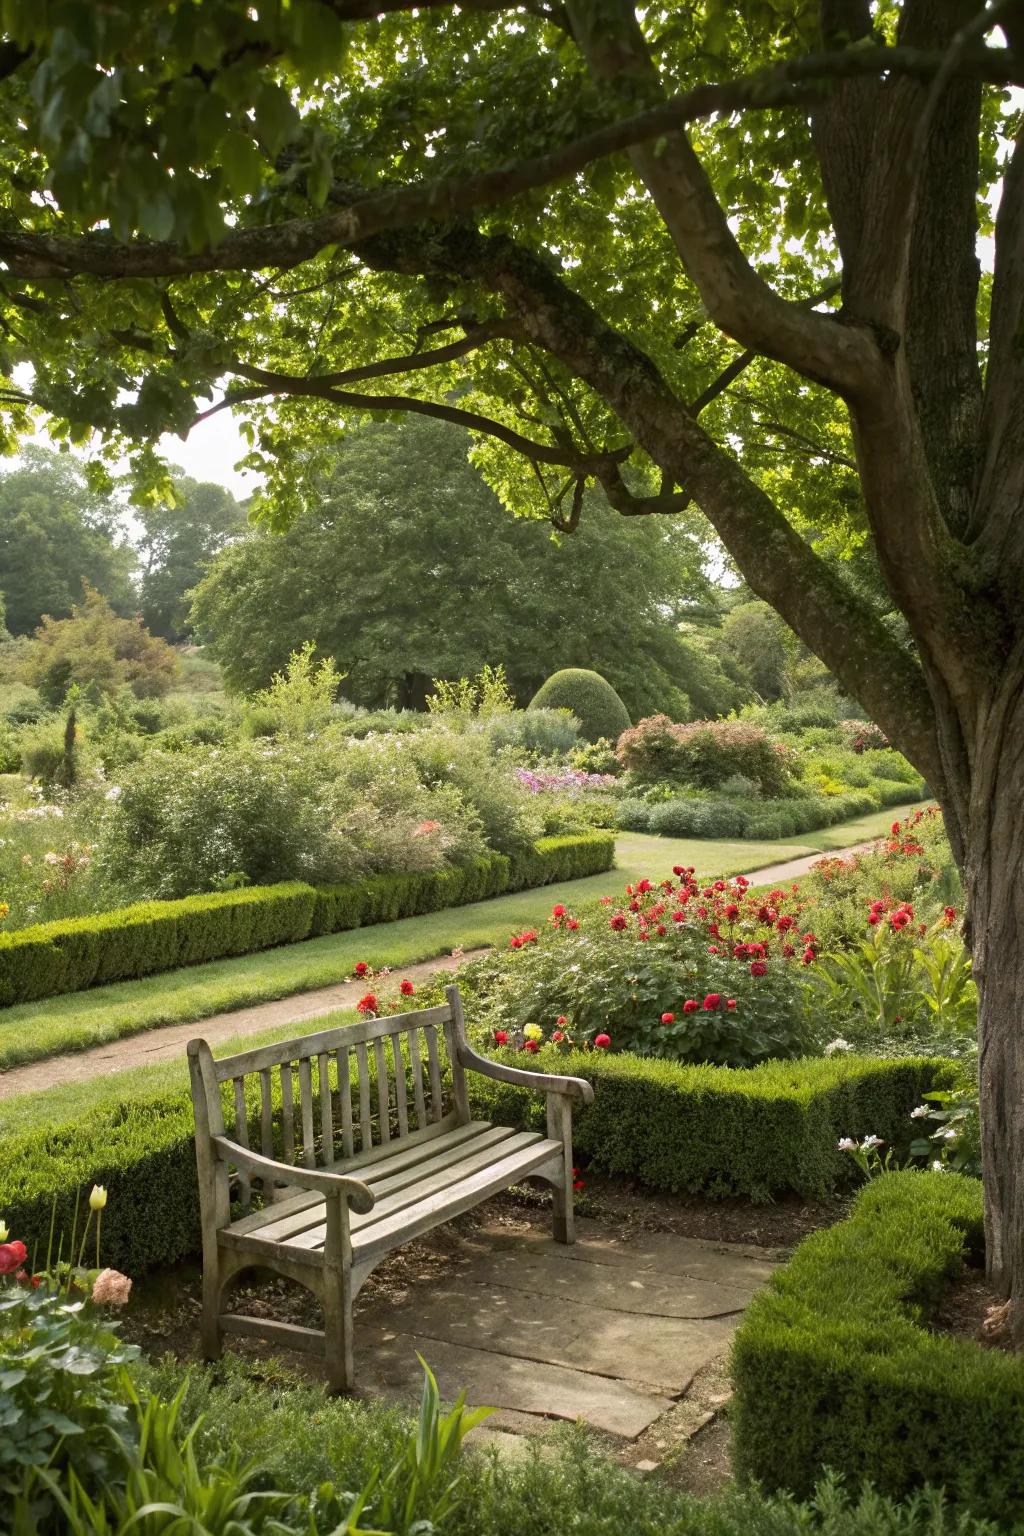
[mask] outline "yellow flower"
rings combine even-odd
[[[101,1211],[107,1205],[107,1192],[104,1186],[100,1185],[94,1185],[89,1198],[89,1202],[90,1208],[94,1211]]]
[[[6,1243],[9,1237],[9,1230],[6,1224],[3,1220],[0,1220],[0,1243]]]
[[[532,1040],[539,1040],[543,1038],[543,1031],[541,1027],[535,1023],[531,1023],[526,1025],[523,1032],[525,1037]]]

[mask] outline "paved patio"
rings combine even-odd
[[[773,1269],[772,1257],[762,1250],[661,1234],[616,1238],[593,1222],[580,1221],[577,1244],[563,1248],[538,1232],[512,1232],[490,1225],[459,1241],[445,1282],[412,1286],[399,1304],[387,1297],[368,1297],[356,1314],[356,1370],[360,1393],[409,1402],[419,1395],[421,1353],[436,1374],[443,1399],[451,1400],[463,1389],[470,1405],[489,1405],[499,1410],[486,1424],[491,1437],[539,1433],[553,1420],[579,1420],[629,1445],[671,1413],[677,1423],[696,1377],[724,1358],[745,1306]],[[695,1431],[711,1416],[702,1400],[685,1419]]]

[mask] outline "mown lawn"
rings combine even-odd
[[[617,838],[617,867],[612,872],[305,942],[296,945],[0,1010],[0,1070],[64,1052],[83,1049],[166,1024],[201,1020],[221,1012],[335,983],[349,975],[357,961],[396,968],[443,955],[458,947],[468,949],[503,942],[511,930],[543,921],[556,901],[575,907],[641,878],[663,878],[675,864],[694,865],[706,877],[753,871],[766,865],[862,841],[885,831],[901,811],[891,809],[802,837],[802,841],[761,842],[662,838],[627,832]]]

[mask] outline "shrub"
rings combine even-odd
[[[492,716],[486,722],[486,737],[493,752],[512,749],[520,761],[526,758],[563,758],[579,745],[580,723],[569,711],[559,709],[531,709],[506,712]]]
[[[71,617],[55,620],[45,615],[25,663],[25,679],[36,686],[44,700],[51,705],[61,705],[73,684],[100,695],[113,695],[128,685],[138,698],[160,696],[173,686],[179,671],[175,653],[163,640],[149,634],[140,620],[118,617],[103,596],[87,586],[83,601],[72,608]]]
[[[542,830],[542,820],[529,794],[520,786],[511,782],[506,766],[493,759],[484,740],[476,736],[455,734],[443,729],[415,733],[404,748],[426,787],[436,790],[443,786],[455,788],[478,819],[486,842],[491,848],[505,854],[528,853]]]
[[[883,1492],[899,1498],[927,1483],[938,1484],[977,1514],[1008,1524],[1024,1518],[1024,1488],[1018,1472],[1024,1458],[1024,1371],[1019,1360],[969,1340],[929,1331],[928,1319],[967,1254],[979,1255],[983,1245],[980,1185],[957,1175],[905,1171],[878,1178],[861,1191],[849,1220],[804,1240],[791,1261],[753,1301],[736,1338],[733,1363],[735,1457],[742,1474],[804,1495],[826,1465],[855,1482],[866,1476]]]
[[[620,762],[640,779],[674,778],[703,789],[715,789],[737,773],[754,782],[765,796],[779,795],[789,786],[790,774],[787,750],[771,740],[761,727],[742,720],[700,721],[676,725],[663,715],[647,718],[621,736],[616,749]]]
[[[580,721],[583,737],[592,743],[603,737],[615,740],[630,727],[630,718],[621,699],[612,686],[596,672],[578,668],[567,668],[555,673],[543,684],[529,704],[528,709],[568,709]]]
[[[838,721],[838,729],[842,737],[851,748],[858,753],[889,748],[890,744],[883,731],[874,722],[861,719],[850,718]]]
[[[918,1059],[876,1061],[848,1056],[767,1064],[742,1071],[586,1051],[558,1058],[558,1070],[586,1077],[595,1085],[595,1103],[575,1114],[575,1143],[581,1159],[602,1171],[631,1177],[656,1190],[765,1200],[790,1189],[808,1198],[824,1198],[856,1177],[856,1168],[836,1147],[840,1134],[897,1136],[911,1108],[949,1070],[944,1063]],[[77,1190],[97,1181],[110,1191],[102,1226],[106,1262],[132,1275],[198,1252],[199,1224],[192,1106],[182,1066],[135,1081],[93,1081],[67,1091],[58,1107],[49,1093],[22,1100],[18,1125],[8,1126],[0,1178],[0,1212],[27,1244],[44,1250],[55,1203],[57,1228],[71,1228]],[[544,1097],[470,1074],[472,1113],[507,1125],[539,1127],[544,1123]],[[517,1055],[517,1064],[545,1070],[542,1056]]]
[[[621,766],[616,755],[613,742],[605,736],[592,743],[583,743],[576,746],[569,755],[569,764],[576,770],[590,774],[615,775],[621,771]]]

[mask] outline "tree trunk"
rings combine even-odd
[[[973,768],[965,868],[969,934],[979,999],[979,1069],[987,1274],[1000,1294],[1011,1299],[1016,1344],[1024,1344],[1024,1026],[1021,983],[1024,975],[1024,676],[1019,661],[1008,665],[991,706],[981,712]]]

